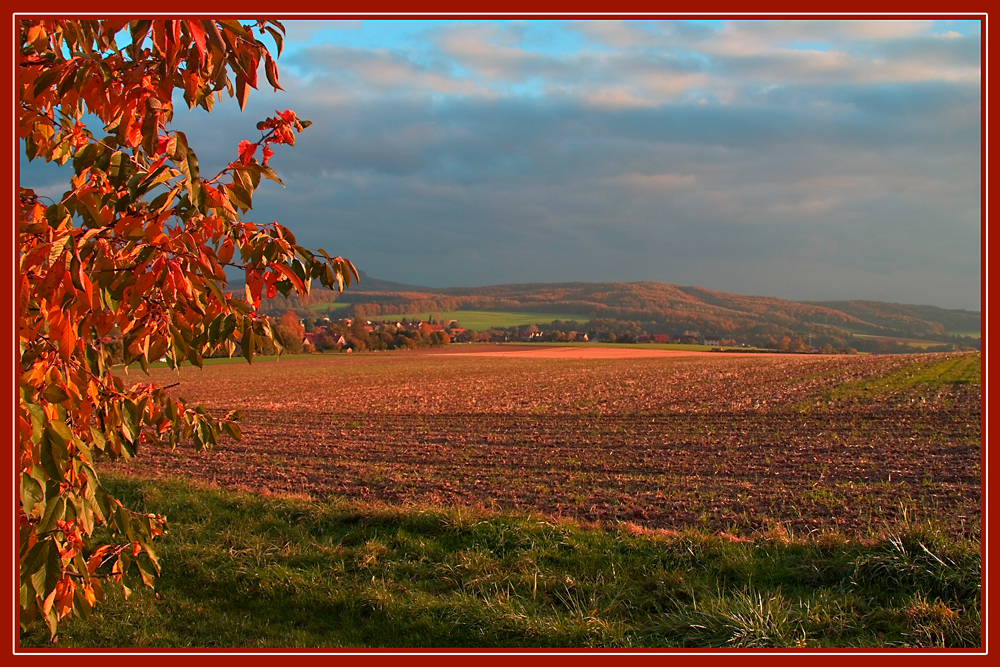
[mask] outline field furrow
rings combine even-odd
[[[929,354],[886,357],[732,356],[662,359],[502,359],[441,354],[372,354],[193,369],[152,371],[159,381],[180,382],[177,392],[218,412],[239,408],[245,417],[243,441],[225,441],[212,453],[150,448],[134,466],[143,472],[183,476],[254,491],[335,495],[396,503],[470,504],[490,508],[528,510],[590,522],[628,521],[650,528],[698,527],[740,533],[760,532],[778,524],[797,532],[836,530],[857,534],[873,533],[902,519],[946,518],[955,532],[978,526],[980,510],[980,388],[966,373],[971,358]],[[958,367],[965,373],[958,379],[931,371]]]

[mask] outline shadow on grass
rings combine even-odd
[[[689,531],[677,533],[584,528],[535,516],[490,513],[466,508],[394,507],[244,494],[169,480],[138,480],[108,475],[105,482],[130,508],[167,514],[171,530],[160,542],[162,573],[155,593],[138,585],[129,600],[113,592],[89,621],[75,620],[61,632],[58,647],[282,647],[576,647],[977,646],[980,641],[979,540],[950,538],[928,526],[904,527],[898,534],[864,542],[832,533],[807,540],[792,540],[780,532],[741,540]],[[21,637],[21,647],[52,647],[44,628],[35,627]]]

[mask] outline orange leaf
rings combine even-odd
[[[232,238],[227,237],[219,247],[218,256],[220,263],[225,264],[229,263],[233,256],[235,247]]]
[[[245,290],[249,301],[254,304],[255,309],[259,307],[262,284],[262,279],[258,271],[250,271],[246,278]]]
[[[241,111],[244,110],[249,94],[249,87],[246,80],[240,72],[236,76],[236,94],[240,107]]]
[[[274,264],[270,267],[278,271],[291,281],[292,283],[299,292],[305,292],[305,287],[301,279],[289,268],[280,264]]]
[[[52,608],[54,602],[59,590],[58,584],[48,595],[43,601],[42,610],[43,615],[47,615]]]
[[[58,619],[65,616],[72,610],[73,598],[75,592],[76,584],[72,579],[65,577],[59,581],[56,587],[56,595],[54,601]]]
[[[61,313],[56,315],[56,319],[49,321],[50,332],[56,340],[60,356],[64,361],[68,362],[73,353],[77,338],[72,321],[63,317]]]
[[[151,272],[143,272],[138,277],[136,281],[136,288],[141,294],[145,294],[149,289],[155,280],[155,275]]]

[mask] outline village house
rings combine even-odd
[[[442,325],[438,324],[418,323],[418,327],[421,332],[428,336],[432,333],[437,332],[444,332],[444,328]]]

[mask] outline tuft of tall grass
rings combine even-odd
[[[981,591],[981,555],[979,539],[970,539],[960,542],[949,540],[929,528],[911,528],[908,532],[889,535],[875,547],[855,559],[851,579],[854,584],[894,593],[913,593],[947,601],[955,601],[979,598]]]

